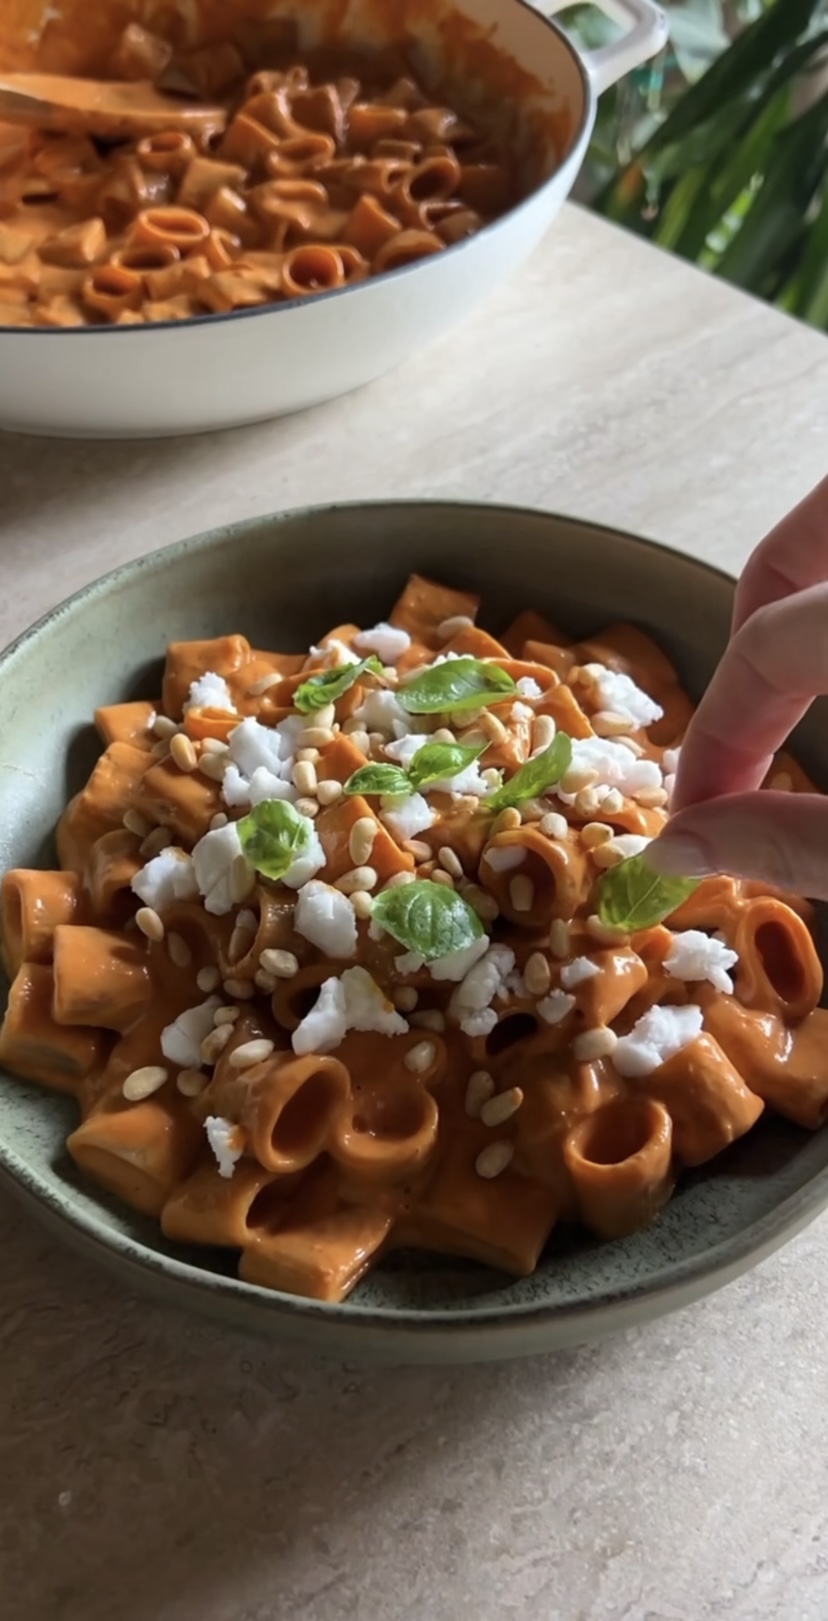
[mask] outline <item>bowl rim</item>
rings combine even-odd
[[[286,1335],[303,1337],[321,1324],[329,1325],[328,1334],[366,1350],[433,1360],[520,1355],[601,1336],[637,1322],[645,1302],[655,1317],[717,1289],[782,1244],[828,1206],[828,1165],[771,1209],[697,1254],[661,1264],[642,1276],[605,1289],[593,1299],[487,1304],[484,1298],[465,1308],[361,1305],[357,1299],[332,1304],[272,1291],[154,1249],[130,1234],[112,1232],[96,1211],[77,1210],[68,1193],[44,1186],[36,1170],[0,1139],[0,1182],[76,1248],[94,1255],[110,1268],[175,1303],[184,1295],[192,1306],[213,1315],[222,1308],[250,1329],[280,1323]],[[732,587],[735,579],[728,571],[681,551],[614,526],[532,507],[458,500],[414,500],[333,502],[252,516],[190,536],[119,565],[56,604],[0,652],[0,677],[16,657],[66,613],[75,612],[147,571],[227,545],[228,534],[242,539],[247,532],[341,512],[461,510],[521,520],[528,517],[632,544]]]
[[[584,61],[573,39],[552,16],[547,16],[530,0],[508,0],[511,4],[528,13],[556,37],[568,52],[580,78],[583,93],[581,116],[565,155],[545,180],[500,217],[469,237],[448,246],[438,253],[360,281],[276,303],[229,311],[204,313],[179,320],[168,320],[139,324],[103,324],[74,327],[17,326],[0,322],[0,336],[37,336],[42,339],[61,337],[75,341],[115,334],[126,337],[171,330],[187,331],[196,328],[216,328],[225,323],[271,316],[320,305],[348,295],[366,291],[378,283],[397,282],[427,268],[433,261],[443,263],[447,255],[453,259],[465,248],[478,240],[487,240],[528,209],[562,176],[569,166],[579,168],[595,109],[595,92]]]

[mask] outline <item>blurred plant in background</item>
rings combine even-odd
[[[828,0],[667,0],[672,39],[664,54],[602,97],[588,162],[576,195],[604,216],[828,332]],[[560,20],[590,48],[604,43],[618,31],[590,6],[573,6]]]

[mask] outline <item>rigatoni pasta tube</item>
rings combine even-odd
[[[344,1064],[334,1057],[316,1056],[299,1057],[278,1053],[270,1060],[234,1074],[224,1067],[211,1095],[211,1107],[218,1113],[239,1123],[246,1136],[249,1151],[265,1169],[290,1174],[308,1167],[331,1143],[340,1111],[350,1094],[350,1075]]]
[[[25,960],[30,963],[46,963],[52,960],[54,932],[58,924],[78,922],[82,911],[82,894],[80,878],[73,872],[49,872],[25,869],[11,869],[4,875],[0,889],[0,921],[4,967],[12,978]]]
[[[670,1197],[674,1180],[671,1170],[672,1122],[666,1109],[654,1098],[613,1100],[574,1126],[564,1142],[564,1161],[572,1181],[578,1213],[585,1226],[602,1238],[622,1237],[649,1223]]]
[[[736,926],[734,946],[739,955],[738,990],[740,1000],[747,1006],[757,1006],[776,1010],[789,1022],[797,1022],[816,1007],[822,994],[823,971],[813,940],[803,920],[782,902],[770,896],[750,901],[739,918]]]
[[[54,1016],[59,1023],[70,1025],[96,1025],[106,1030],[121,1031],[135,1021],[137,1015],[151,1000],[151,988],[147,955],[143,945],[134,943],[121,933],[87,926],[58,925],[54,937]]]
[[[764,1105],[760,1097],[748,1089],[741,1076],[713,1037],[704,1033],[693,1042],[664,1062],[651,1074],[637,1083],[641,1091],[664,1105],[673,1122],[673,1150],[682,1165],[693,1166],[705,1163],[751,1129],[763,1112]]]
[[[268,1172],[254,1160],[244,1156],[236,1166],[232,1178],[222,1177],[214,1163],[200,1165],[185,1182],[175,1189],[161,1212],[161,1226],[166,1237],[179,1242],[245,1248],[262,1229],[277,1226],[286,1209],[284,1202],[295,1192],[297,1178]]]
[[[4,1020],[0,1032],[0,1064],[5,1064],[15,1073],[56,1090],[76,1093],[82,1080],[102,1062],[106,1051],[106,1038],[100,1029],[79,1026],[66,1027],[56,1022],[52,1012],[54,981],[52,967],[46,964],[22,963],[12,983]]]
[[[124,1202],[147,1215],[158,1217],[174,1189],[188,1175],[203,1144],[203,1131],[187,1109],[185,1101],[168,1087],[139,1103],[127,1103],[121,1096],[106,1098],[67,1139],[67,1150],[80,1168]]]

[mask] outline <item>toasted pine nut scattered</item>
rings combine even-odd
[[[444,1013],[438,1009],[423,1009],[423,1010],[411,1012],[409,1023],[415,1027],[429,1029],[436,1033],[444,1033],[446,1028],[446,1021]]]
[[[278,948],[266,948],[260,953],[259,962],[261,969],[279,979],[288,979],[293,977],[297,974],[299,967],[298,959],[293,952]]]
[[[350,737],[350,741],[356,749],[364,755],[368,756],[370,752],[370,744],[368,732],[358,723],[349,731],[348,729],[349,723],[346,722],[343,731]]]
[[[623,853],[616,844],[614,838],[592,849],[590,853],[596,866],[603,870],[607,870],[621,863],[624,858]]]
[[[642,745],[635,739],[627,735],[625,736],[619,736],[616,741],[626,747],[639,759],[644,757],[646,751]]]
[[[496,767],[488,767],[482,771],[481,775],[484,782],[491,788],[497,788],[501,781],[501,773]]]
[[[549,989],[551,978],[549,963],[541,951],[534,951],[527,960],[523,972],[524,983],[529,994],[535,996],[544,996]]]
[[[575,803],[576,814],[585,820],[591,820],[598,814],[601,808],[601,793],[594,788],[587,788],[579,791],[576,796]]]
[[[366,864],[370,858],[378,831],[378,824],[373,815],[357,818],[350,831],[348,845],[350,857],[356,867]]]
[[[455,886],[455,881],[453,877],[442,868],[437,867],[433,869],[430,875],[432,881],[442,885],[453,889]]]
[[[232,1035],[232,1027],[229,1023],[215,1027],[201,1042],[199,1051],[202,1061],[207,1064],[213,1064],[217,1061]]]
[[[507,807],[496,816],[492,826],[492,833],[496,834],[517,829],[521,826],[521,818],[520,811],[515,807]]]
[[[524,1095],[521,1088],[515,1086],[502,1093],[493,1096],[481,1106],[480,1117],[484,1124],[491,1127],[499,1125],[516,1113],[522,1104]]]
[[[570,954],[571,948],[569,924],[563,919],[557,918],[551,922],[549,932],[549,943],[552,954],[559,960],[565,960]]]
[[[463,889],[463,896],[477,913],[480,918],[485,921],[492,921],[499,915],[499,907],[495,897],[478,885],[470,884]]]
[[[663,808],[668,802],[668,795],[663,788],[639,789],[633,796],[639,805],[645,808]]]
[[[427,861],[431,858],[432,854],[431,847],[424,841],[417,839],[410,839],[403,842],[403,847],[406,852],[412,855],[415,861],[419,863]]]
[[[416,1008],[418,1000],[418,991],[413,987],[403,986],[393,992],[392,1000],[397,1010],[403,1013],[410,1013]]]
[[[581,831],[581,839],[586,848],[592,850],[606,843],[613,838],[613,828],[607,824],[599,822],[592,822],[584,825]]]
[[[140,846],[139,854],[148,861],[163,850],[173,844],[173,836],[169,829],[162,827],[158,827],[148,834]]]
[[[563,841],[568,837],[569,825],[565,816],[557,812],[548,812],[540,822],[539,829],[544,835],[559,841]]]
[[[532,726],[532,754],[538,753],[549,747],[554,740],[557,730],[555,721],[551,715],[541,714],[534,719]]]
[[[256,884],[256,873],[254,868],[249,865],[243,853],[239,853],[234,857],[231,869],[230,882],[231,898],[235,904],[239,904],[246,900],[252,893]]]
[[[532,880],[523,874],[516,874],[511,880],[509,886],[509,895],[512,906],[516,912],[531,912],[535,897],[535,889]]]
[[[129,1101],[140,1101],[152,1095],[164,1085],[168,1078],[168,1070],[160,1065],[147,1065],[134,1070],[125,1078],[122,1088],[123,1096]]]
[[[320,752],[318,748],[314,747],[305,747],[296,751],[295,758],[296,762],[307,762],[316,765],[320,757]]]
[[[226,741],[211,737],[207,737],[202,740],[201,744],[202,756],[211,754],[218,755],[226,755],[229,751],[229,746]]]
[[[373,907],[373,898],[367,891],[358,890],[351,893],[349,897],[350,903],[358,919],[365,920],[371,918]]]
[[[594,731],[598,736],[610,738],[619,737],[629,731],[633,723],[629,715],[610,710],[601,710],[592,716],[591,723]]]
[[[613,788],[609,788],[602,796],[600,802],[600,810],[606,815],[618,814],[623,809],[624,803],[624,798],[619,789]]]
[[[157,943],[164,939],[165,931],[165,926],[159,914],[152,908],[143,905],[135,914],[135,922],[139,930],[152,942]]]
[[[319,750],[328,746],[334,739],[334,733],[331,727],[318,723],[313,726],[308,727],[299,734],[297,746],[303,750],[312,748]]]
[[[259,968],[254,975],[254,982],[258,989],[271,996],[276,989],[278,982],[276,977]]]
[[[179,731],[170,740],[170,756],[181,771],[188,772],[195,770],[198,760],[193,743],[185,733]]]
[[[250,1040],[241,1044],[230,1053],[228,1059],[229,1066],[236,1069],[251,1067],[265,1061],[273,1053],[275,1046],[274,1041],[264,1038]]]
[[[436,1049],[433,1043],[428,1041],[422,1041],[409,1048],[404,1057],[403,1061],[406,1068],[413,1073],[422,1074],[430,1068],[434,1061],[436,1054]]]
[[[415,874],[408,870],[403,870],[392,875],[385,883],[383,887],[386,889],[391,889],[404,886],[415,881]]]
[[[199,989],[209,995],[217,989],[221,981],[221,976],[217,967],[209,965],[200,969],[195,979]]]
[[[301,761],[294,765],[292,773],[293,782],[300,795],[309,796],[314,795],[317,787],[317,775],[315,767],[311,762]]]
[[[547,813],[547,804],[545,800],[538,798],[533,798],[523,802],[520,807],[521,820],[522,824],[531,823],[540,823]]]
[[[514,1145],[506,1139],[488,1145],[478,1155],[474,1164],[478,1175],[485,1179],[493,1179],[504,1171],[513,1157]]]
[[[446,642],[457,634],[474,626],[474,620],[469,616],[460,614],[448,617],[438,625],[436,635]]]
[[[372,891],[378,883],[378,875],[375,869],[369,866],[359,866],[342,875],[335,883],[334,887],[344,894],[349,895],[357,891]]]
[[[481,715],[478,723],[481,731],[491,744],[501,745],[509,735],[507,729],[499,719],[499,718],[486,709]]]
[[[253,697],[261,696],[273,687],[281,683],[283,679],[282,675],[278,671],[273,671],[261,677],[247,688],[247,695]]]
[[[317,784],[316,796],[320,805],[326,807],[341,798],[344,792],[343,784],[335,779],[325,779]]]
[[[618,1039],[614,1031],[608,1027],[597,1027],[583,1032],[575,1037],[572,1043],[573,1054],[578,1062],[590,1062],[611,1055],[617,1044]]]
[[[227,1024],[231,1025],[236,1022],[240,1015],[241,1010],[238,1007],[230,1005],[224,1005],[216,1009],[213,1016],[213,1023],[215,1027]]]
[[[592,786],[598,781],[599,773],[594,769],[585,767],[579,768],[571,767],[569,771],[561,778],[558,786],[561,792],[574,795],[583,790]]]
[[[438,861],[448,874],[455,878],[462,878],[464,874],[462,865],[455,851],[450,846],[441,846],[438,851]]]
[[[143,841],[151,831],[151,825],[136,809],[130,808],[123,815],[123,827]]]
[[[319,813],[320,806],[318,801],[315,797],[303,796],[296,800],[294,809],[299,813],[313,820]]]
[[[192,952],[190,946],[180,933],[172,931],[167,935],[167,949],[171,960],[176,967],[184,968],[190,965],[192,961]]]
[[[201,754],[197,762],[199,773],[212,781],[222,782],[229,764],[229,757],[215,752],[207,752]]]
[[[178,723],[177,723],[169,717],[162,715],[157,715],[152,728],[153,733],[158,739],[163,740],[169,739],[177,733],[179,729]]]
[[[176,1080],[176,1087],[183,1096],[190,1097],[196,1097],[203,1091],[208,1082],[208,1078],[199,1069],[187,1068],[180,1071]]]
[[[255,939],[255,931],[237,923],[232,932],[228,949],[228,958],[230,962],[237,963],[249,953]]]
[[[250,981],[233,978],[228,978],[223,981],[223,991],[229,996],[241,1000],[250,1000],[256,993]]]
[[[494,1095],[495,1085],[493,1077],[487,1071],[474,1071],[469,1078],[465,1096],[465,1113],[472,1118],[479,1117],[483,1106]]]
[[[431,741],[434,743],[446,743],[453,744],[456,740],[454,734],[449,728],[441,727],[434,731],[431,735]]]
[[[227,825],[229,819],[225,812],[217,812],[211,819],[209,823],[209,831],[217,830]]]

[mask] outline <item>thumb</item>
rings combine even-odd
[[[777,888],[812,899],[828,899],[828,796],[761,791],[727,796],[697,804],[671,818],[662,834],[648,848],[646,862],[662,876],[698,878],[721,873],[762,881]]]

